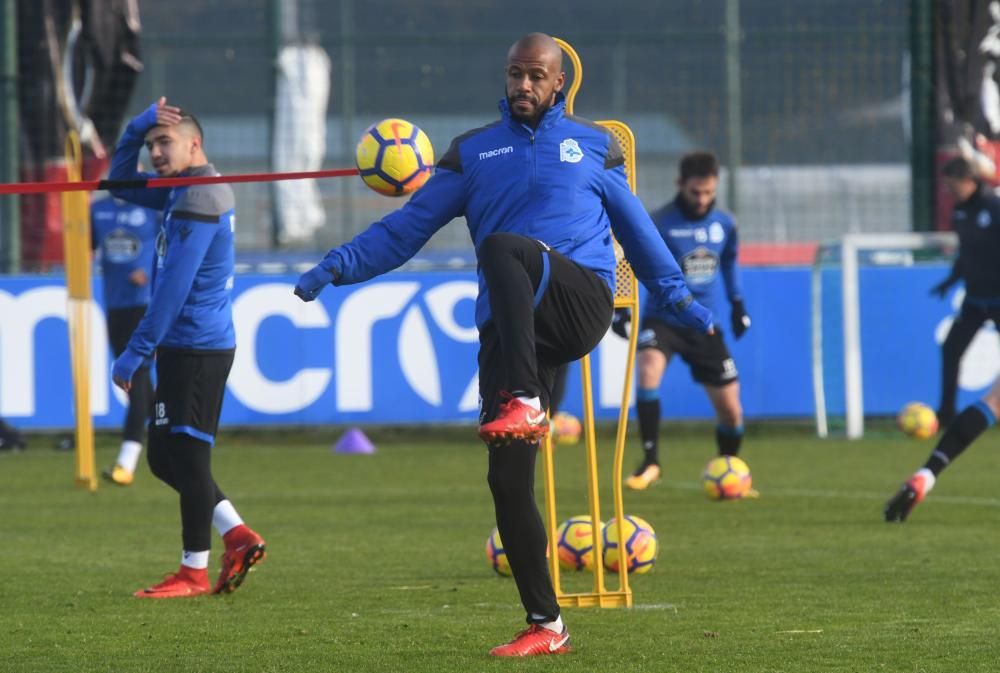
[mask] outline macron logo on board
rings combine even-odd
[[[488,159],[507,154],[513,153],[514,149],[512,146],[505,146],[479,153],[478,158],[482,160]]]

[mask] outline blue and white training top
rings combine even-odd
[[[704,216],[699,217],[690,213],[679,196],[651,215],[660,235],[681,267],[687,285],[698,302],[711,310],[716,317],[721,314],[720,295],[724,293],[729,302],[740,299],[741,295],[737,266],[738,236],[733,217],[727,212],[713,205]],[[644,316],[653,317],[665,322],[672,322],[670,315],[652,301],[643,306]]]
[[[234,270],[235,200],[229,184],[216,184],[172,188],[112,190],[116,197],[163,212],[162,229],[157,241],[157,254],[151,300],[145,315],[129,341],[128,349],[142,356],[150,356],[158,346],[200,350],[227,350],[235,347],[231,300]],[[130,122],[116,148],[109,175],[110,180],[129,180],[157,177],[136,171],[146,132],[157,124],[155,103]],[[183,171],[182,176],[213,176],[219,175],[210,163]]]
[[[130,308],[145,306],[149,303],[151,292],[150,288],[155,254],[155,241],[159,228],[160,215],[157,211],[108,196],[91,204],[91,237],[93,250],[100,250],[100,264],[103,280],[103,297],[106,310]],[[144,285],[137,285],[130,281],[129,276],[137,269],[144,269],[147,281]]]
[[[490,233],[509,232],[534,238],[602,277],[614,291],[615,258],[612,243],[612,230],[641,283],[649,290],[653,302],[675,312],[679,320],[693,320],[684,310],[692,298],[678,266],[639,201],[628,187],[621,148],[606,129],[586,120],[565,114],[565,99],[559,93],[556,104],[545,113],[536,130],[512,118],[506,100],[500,101],[501,119],[455,138],[437,165],[435,174],[403,207],[385,216],[346,244],[331,250],[320,264],[334,276],[334,285],[362,282],[396,268],[415,254],[440,228],[456,217],[464,216],[476,250]],[[490,320],[489,298],[481,272],[475,316],[478,328]],[[710,323],[695,325],[706,331]]]

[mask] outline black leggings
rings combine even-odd
[[[129,403],[123,427],[123,440],[143,442],[147,420],[151,415],[153,396],[153,388],[151,380],[150,366],[142,366],[134,373],[131,387],[128,393]],[[123,308],[109,309],[107,313],[107,327],[109,339],[114,357],[119,357],[124,351],[133,332],[140,322],[146,311],[146,306],[138,306]]]
[[[215,505],[226,498],[214,480],[211,470],[211,445],[185,434],[169,434],[152,432],[150,436],[147,456],[150,469],[155,476],[179,493],[182,527],[183,550],[202,551],[210,549],[212,516]]]
[[[607,332],[613,313],[613,299],[607,283],[591,271],[580,266],[541,243],[523,236],[504,233],[487,236],[477,254],[490,297],[491,319],[480,331],[480,388],[483,422],[494,419],[501,401],[500,391],[517,391],[540,398],[544,409],[548,404],[559,368],[589,353]],[[496,522],[529,622],[547,622],[558,617],[559,611],[546,560],[547,535],[533,492],[537,445],[515,440],[507,445],[490,447],[488,481],[494,499]]]

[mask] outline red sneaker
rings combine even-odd
[[[505,400],[500,406],[498,415],[495,419],[480,426],[479,433],[482,440],[488,443],[504,443],[515,439],[536,442],[542,439],[549,432],[549,422],[545,412],[534,408],[513,397],[508,393],[502,391],[501,395]]]
[[[221,571],[213,590],[214,594],[230,593],[240,586],[253,565],[262,561],[266,557],[265,550],[265,541],[256,533],[245,525],[241,523],[224,535],[225,550],[221,559]]]
[[[161,582],[148,588],[137,591],[132,595],[139,598],[167,598],[190,597],[209,593],[210,586],[206,569],[193,569],[182,565],[177,573],[170,574]]]
[[[506,644],[498,646],[490,650],[490,655],[505,657],[529,656],[566,653],[572,651],[569,640],[568,630],[564,627],[562,633],[557,633],[537,624],[533,624],[516,636],[513,640]]]

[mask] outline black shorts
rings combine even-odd
[[[726,345],[721,331],[716,325],[714,333],[710,335],[688,328],[670,326],[654,318],[643,318],[636,350],[652,348],[661,351],[668,359],[675,353],[680,355],[690,368],[694,381],[703,385],[722,386],[738,380],[738,372]]]
[[[217,431],[227,379],[233,363],[235,350],[198,350],[159,348],[156,355],[156,368],[158,383],[155,395],[153,418],[150,427],[150,434],[185,434],[213,445]]]
[[[553,250],[548,250],[544,245],[533,242],[546,252],[550,268],[548,284],[534,312],[534,332],[540,400],[543,408],[548,408],[559,368],[588,354],[598,345],[608,330],[613,312],[613,297],[608,284],[595,273]],[[509,389],[509,373],[506,369],[495,325],[490,320],[479,332],[479,386],[481,402],[480,424],[494,419],[501,403],[500,392]]]
[[[123,353],[133,332],[138,326],[146,312],[146,305],[132,307],[108,309],[106,319],[109,340],[113,353],[116,358]]]

